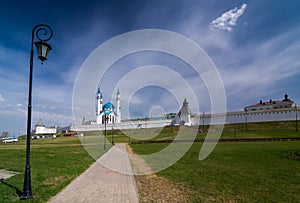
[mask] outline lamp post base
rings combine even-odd
[[[33,196],[31,192],[29,191],[25,192],[22,192],[19,198],[21,199],[19,200],[25,200],[33,198]]]
[[[20,200],[25,200],[33,198],[31,186],[31,174],[29,162],[30,157],[29,156],[30,152],[30,148],[28,145],[28,150],[26,154],[26,158],[27,158],[26,162],[27,162],[25,169],[24,180],[23,190],[19,196]],[[30,141],[29,139],[29,141],[28,144]]]

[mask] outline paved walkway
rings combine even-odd
[[[50,203],[75,203],[82,202],[125,203],[138,203],[138,195],[131,167],[126,148],[126,144],[117,144],[99,159],[84,172],[72,182],[63,190],[50,200]]]
[[[18,174],[20,174],[20,173],[12,171],[8,171],[5,169],[0,169],[0,181],[4,180]]]

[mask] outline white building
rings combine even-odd
[[[42,134],[45,135],[52,135],[56,134],[57,130],[57,127],[48,127],[50,128],[45,127],[45,126],[40,118],[38,122],[35,126],[35,134],[37,135],[41,134],[40,135]]]
[[[97,99],[96,116],[96,124],[104,124],[105,122],[105,117],[107,121],[107,124],[110,124],[121,123],[121,113],[120,98],[120,94],[118,89],[116,100],[116,109],[115,106],[110,102],[109,102],[103,105],[103,101],[102,94],[100,90],[100,87],[98,87],[98,90],[96,98]]]
[[[264,103],[261,99],[259,103],[253,105],[247,106],[243,109],[246,111],[250,111],[265,110],[280,109],[287,108],[291,108],[295,107],[295,102],[290,99],[289,99],[287,94],[285,94],[283,100],[280,100],[274,101],[270,99],[269,101],[265,102]]]

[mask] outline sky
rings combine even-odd
[[[0,13],[1,30],[0,35],[0,133],[7,130],[12,137],[24,134],[26,130],[31,32],[35,24],[44,23],[50,25],[54,34],[49,42],[53,49],[49,54],[48,59],[42,66],[35,55],[34,60],[32,127],[41,119],[46,126],[66,126],[73,122],[72,108],[74,87],[81,69],[98,47],[117,36],[137,30],[150,29],[164,30],[177,33],[193,41],[204,50],[217,69],[225,90],[227,111],[241,111],[245,106],[257,103],[261,100],[281,100],[286,92],[297,104],[300,100],[299,88],[300,84],[300,25],[300,2],[296,0],[280,1],[262,0],[251,1],[229,0],[225,1],[217,0],[208,1],[202,0],[135,0],[129,1],[123,0],[73,1],[21,1],[14,0],[1,2]],[[155,51],[143,51],[132,53],[118,60],[110,67],[100,67],[109,70],[99,80],[104,102],[114,101],[114,94],[125,74],[130,75],[134,69],[150,65],[164,66],[179,74],[192,88],[198,102],[196,106],[191,104],[192,111],[209,113],[211,109],[210,92],[202,79],[189,64],[171,55]],[[167,77],[160,79],[169,83],[164,87],[158,82],[157,73],[147,74],[130,81],[136,86],[135,92],[125,96],[126,86],[120,87],[121,105],[127,102],[128,106],[122,106],[123,119],[158,115],[171,112],[178,112],[182,102],[174,94],[186,97],[184,88],[179,88],[177,82]],[[147,77],[155,79],[152,85],[139,87]],[[94,89],[96,95],[97,85],[81,88]],[[96,118],[91,116],[85,119],[92,120]],[[170,84],[177,88],[168,89]],[[95,102],[93,94],[89,99]],[[88,108],[95,109],[94,105]]]

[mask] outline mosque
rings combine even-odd
[[[110,125],[119,124],[121,123],[121,115],[120,96],[120,92],[118,88],[118,90],[116,98],[116,109],[115,107],[111,102],[105,103],[103,106],[103,99],[102,94],[99,86],[98,89],[96,97],[97,101],[96,114],[96,124],[100,125],[105,124],[105,117],[106,119],[106,124]],[[167,125],[179,125],[177,124],[190,126],[194,124],[194,119],[190,118],[193,114],[190,108],[186,98],[185,99],[181,108],[179,112],[176,116],[176,117],[169,120]],[[138,125],[141,126],[141,124]]]
[[[120,98],[120,94],[119,89],[117,93],[116,104],[116,109],[115,107],[111,102],[105,103],[103,106],[103,101],[102,94],[100,90],[100,87],[98,87],[97,95],[96,97],[97,101],[96,114],[96,124],[104,124],[105,122],[105,117],[107,122],[107,124],[116,124],[121,123],[121,113]]]

